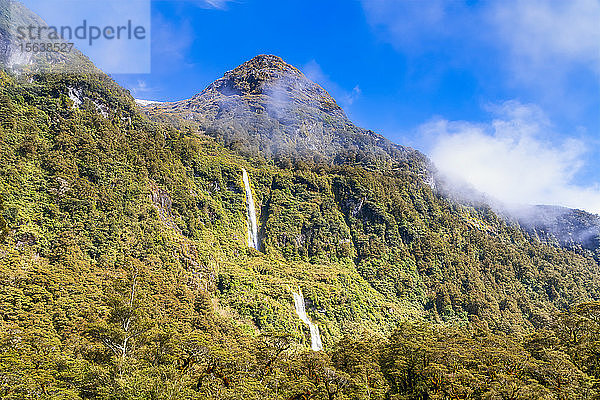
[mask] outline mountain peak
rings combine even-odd
[[[160,120],[171,120],[194,126],[198,131],[221,139],[225,144],[240,147],[240,151],[246,154],[270,157],[289,156],[295,158],[319,159],[329,161],[351,159],[388,160],[405,160],[409,154],[415,154],[414,150],[393,144],[380,135],[354,125],[329,93],[319,85],[306,77],[300,70],[274,55],[258,55],[226,73],[201,92],[190,99],[171,103],[154,104],[143,107],[146,113]]]
[[[296,73],[301,75],[301,73],[298,69],[291,65],[287,63],[280,57],[275,55],[269,54],[262,54],[256,56],[249,60],[243,63],[234,69],[234,71],[251,70],[259,70],[268,69],[278,71],[282,71]]]
[[[292,101],[296,100],[303,104],[311,103],[323,105],[329,111],[334,111],[343,114],[341,109],[330,95],[319,85],[311,81],[297,68],[287,63],[280,57],[273,55],[258,55],[225,73],[223,77],[215,81],[194,98],[202,96],[215,91],[224,96],[238,95],[244,97],[260,95],[266,96],[263,102],[271,100],[277,102],[286,99]]]

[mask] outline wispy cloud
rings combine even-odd
[[[449,17],[447,8],[451,5],[460,6],[460,2],[449,2],[442,0],[433,0],[425,2],[405,0],[361,0],[368,21],[384,39],[400,50],[410,52],[418,52],[426,50],[431,41],[454,34],[455,24],[448,24]]]
[[[341,100],[342,104],[348,105],[348,106],[353,104],[355,100],[359,98],[362,92],[358,84],[352,89],[352,91],[344,95]]]
[[[227,9],[228,5],[228,4],[234,2],[231,0],[206,0],[199,2],[202,3],[209,8],[213,8],[221,10],[223,10]]]
[[[184,65],[189,51],[195,39],[195,32],[189,19],[182,17],[176,21],[167,18],[160,14],[156,14],[153,19],[153,37],[152,50],[155,58],[159,60],[168,60],[168,66],[171,68]],[[162,61],[159,66],[163,65]]]
[[[134,98],[146,97],[156,93],[157,89],[153,87],[148,86],[147,81],[140,79],[138,79],[135,85],[127,85],[127,89],[128,88],[132,94]]]
[[[574,139],[555,141],[548,139],[553,128],[551,122],[539,107],[511,101],[489,108],[495,117],[485,123],[476,123],[438,119],[420,126],[420,133],[428,137],[431,142],[429,153],[432,159],[441,172],[457,180],[467,182],[476,188],[504,202],[516,204],[552,204],[584,209],[591,212],[600,213],[600,185],[581,186],[574,183],[574,178],[584,165],[584,159],[587,149],[582,141]]]
[[[508,52],[513,70],[524,79],[536,78],[533,74],[540,71],[556,71],[561,72],[570,65],[584,66],[600,76],[600,1],[594,0],[548,1],[544,0],[515,0],[504,2],[494,2],[486,12],[486,18],[497,33],[497,37]]]
[[[434,0],[423,2],[408,0],[363,0],[362,4],[368,21],[380,38],[390,43],[401,52],[413,56],[430,52],[444,55],[447,66],[498,68],[502,74],[498,78],[500,83],[514,87],[529,88],[547,99],[559,98],[572,90],[573,81],[581,84],[582,71],[594,77],[592,84],[599,87],[600,81],[600,0],[549,1],[545,0],[516,0],[476,2],[469,6],[464,2],[448,0]]]
[[[223,10],[227,10],[230,4],[239,2],[237,0],[180,0],[178,1],[189,3],[197,6],[203,8],[210,9]],[[152,0],[155,1],[173,1],[171,0]]]
[[[315,60],[312,60],[302,67],[302,71],[306,76],[310,80],[317,83],[330,92],[330,93],[342,107],[346,108],[352,105],[361,95],[361,90],[358,84],[354,86],[352,90],[346,90],[332,80],[329,76],[325,74],[321,67]]]

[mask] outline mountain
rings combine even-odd
[[[47,45],[48,43],[57,44],[62,44],[67,42],[57,39],[51,39],[44,37],[31,39],[30,37],[22,38],[22,32],[36,32],[38,28],[43,29],[48,28],[46,22],[17,0],[0,0],[0,64],[5,70],[17,73],[25,72],[52,73],[101,73],[86,56],[81,53],[77,48],[67,46],[61,47],[61,51],[34,51],[33,46]],[[27,46],[32,46],[28,51]]]
[[[306,78],[298,69],[274,55],[259,55],[228,72],[191,99],[167,103],[137,102],[152,119],[211,136],[227,146],[247,156],[308,161],[312,163],[346,164],[351,163],[396,168],[409,164],[410,170],[420,175],[431,185],[436,185],[440,194],[461,204],[478,207],[493,204],[495,209],[502,209],[501,205],[473,189],[464,187],[457,192],[455,182],[450,184],[437,174],[435,167],[424,155],[413,149],[395,144],[372,131],[355,126],[336,102],[322,87]],[[538,206],[504,213],[508,222],[517,222],[531,235],[547,243],[552,243],[572,249],[575,245],[594,252],[600,248],[600,225],[596,216],[577,210]]]
[[[10,399],[299,399],[549,398],[593,398],[599,394],[598,352],[600,267],[590,255],[547,245],[495,214],[490,207],[461,205],[436,192],[429,178],[433,168],[424,156],[353,125],[328,94],[278,57],[260,56],[231,71],[190,101],[146,106],[143,114],[128,92],[104,74],[16,74],[8,68],[0,71],[0,199],[0,397]],[[248,246],[248,218],[256,214],[261,251]],[[324,351],[312,351],[313,339],[318,330]],[[249,212],[249,193],[253,195],[256,213]]]
[[[523,228],[533,236],[545,243],[555,244],[569,249],[576,250],[580,249],[594,252],[598,258],[600,247],[600,216],[595,214],[588,213],[582,210],[572,209],[563,207],[538,205],[519,209],[513,212],[516,217]]]
[[[492,208],[496,214],[509,224],[523,230],[536,240],[542,243],[561,247],[575,252],[591,254],[600,262],[600,216],[581,210],[557,206],[541,205],[509,205],[479,191],[467,183],[449,179],[441,174],[434,171],[432,179],[436,193],[454,203],[478,209]]]
[[[191,126],[199,132],[214,137],[244,154],[252,156],[262,155],[267,158],[307,159],[317,162],[365,162],[379,165],[391,162],[399,163],[410,159],[414,169],[421,164],[424,172],[428,162],[423,155],[412,149],[394,144],[379,134],[355,126],[336,102],[322,87],[306,78],[299,70],[273,55],[259,55],[226,73],[197,95],[190,99],[176,102],[145,105],[144,112],[158,120],[166,120],[179,126]]]

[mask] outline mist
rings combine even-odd
[[[516,101],[509,101],[497,106],[489,107],[494,116],[491,121],[483,123],[437,119],[422,125],[419,130],[429,141],[429,154],[436,167],[451,181],[465,183],[513,209],[523,208],[520,205],[536,205],[540,204],[569,207],[600,214],[600,187],[598,183],[586,186],[575,183],[577,176],[583,169],[588,148],[584,142],[571,136],[555,134],[551,123],[539,107],[520,103]]]

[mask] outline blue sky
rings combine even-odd
[[[561,204],[600,213],[600,23],[600,0],[409,1],[397,0],[294,1],[248,0],[152,1],[152,73],[112,75],[137,98],[164,102],[192,97],[225,72],[262,52],[279,55],[329,91],[357,125],[377,131],[397,143],[412,146],[430,155],[443,172],[509,202]]]
[[[75,47],[92,59],[97,67],[108,73],[129,73],[150,72],[151,62],[151,0],[98,0],[21,0],[21,2],[40,16],[50,27],[54,27],[57,32],[62,32],[65,27],[70,29],[63,32],[63,38],[69,42],[73,42]],[[126,26],[131,20],[130,40],[115,40],[116,32],[112,33],[113,40],[104,40],[100,32],[105,28],[110,27],[114,30],[119,26]],[[48,32],[38,33],[38,41],[47,43],[53,40]],[[134,28],[141,27],[144,33],[133,39]],[[73,64],[70,72],[79,72],[79,65]],[[19,6],[9,9],[9,17],[12,12],[19,12]],[[32,31],[25,27],[23,31],[31,35]],[[123,38],[129,37],[126,29],[122,34]],[[28,39],[37,39],[34,32]],[[91,33],[91,29],[97,30]]]

